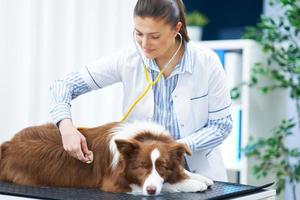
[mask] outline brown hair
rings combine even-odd
[[[183,0],[138,0],[135,6],[134,11],[134,16],[145,17],[151,17],[159,19],[163,19],[169,24],[174,27],[175,27],[179,20],[182,24],[182,26],[179,32],[182,36],[183,37],[183,41],[187,42],[190,40],[188,35],[187,32],[186,26],[185,11],[185,7],[182,1]],[[177,39],[180,39],[178,35]]]

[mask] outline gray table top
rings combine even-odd
[[[81,200],[85,199],[94,200],[104,199],[115,200],[135,200],[139,199],[148,200],[146,199],[163,200],[161,199],[168,200],[180,199],[189,200],[213,200],[231,198],[250,193],[261,192],[265,186],[259,187],[252,186],[248,185],[244,185],[232,183],[221,182],[215,181],[215,184],[205,192],[193,193],[163,193],[157,196],[151,197],[138,196],[134,196],[129,194],[120,194],[103,192],[95,188],[73,188],[51,187],[37,187],[18,185],[4,182],[0,182],[0,194],[11,195],[22,197],[27,197],[39,199],[64,200]]]

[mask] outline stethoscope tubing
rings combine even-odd
[[[140,101],[140,100],[144,98],[144,97],[152,87],[154,85],[158,82],[163,74],[163,72],[167,69],[169,65],[173,60],[179,51],[182,45],[183,40],[182,36],[179,32],[177,33],[180,37],[180,42],[179,46],[173,55],[165,65],[158,75],[154,80],[155,81],[150,80],[149,77],[145,62],[142,55],[140,48],[138,46],[137,42],[135,38],[135,31],[133,31],[133,36],[134,44],[137,50],[139,55],[142,60],[145,78],[148,83],[148,84],[144,90],[129,108],[121,120],[121,122],[127,121],[126,120],[132,111],[135,107]]]

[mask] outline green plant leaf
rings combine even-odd
[[[194,12],[188,13],[186,15],[186,21],[187,25],[191,26],[195,26],[204,27],[208,22],[208,18],[203,14],[198,11],[192,11]]]
[[[252,67],[249,83],[244,85],[260,90],[262,94],[266,94],[278,89],[285,89],[295,104],[297,114],[295,118],[289,119],[284,119],[276,126],[272,129],[269,137],[265,138],[255,138],[251,140],[243,150],[246,156],[253,158],[258,164],[253,167],[253,175],[257,178],[262,178],[269,173],[276,175],[276,186],[277,194],[279,194],[285,189],[285,180],[290,180],[291,184],[296,184],[300,182],[300,149],[293,148],[286,146],[285,140],[296,131],[300,132],[299,126],[295,131],[297,122],[300,126],[300,44],[299,40],[300,30],[300,4],[299,0],[272,0],[267,2],[272,6],[277,6],[281,8],[282,12],[278,13],[278,17],[261,15],[260,21],[255,27],[247,27],[244,38],[252,39],[260,44],[266,59],[266,63],[257,63]],[[294,159],[298,162],[290,162],[290,159]],[[268,82],[264,82],[266,78]]]

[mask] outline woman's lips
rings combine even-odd
[[[148,53],[148,54],[153,52],[155,50],[153,49],[145,49],[145,48],[142,50],[146,53]]]

